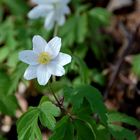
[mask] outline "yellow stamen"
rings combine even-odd
[[[42,54],[41,52],[38,58],[38,62],[41,64],[48,64],[49,63],[51,59],[50,55],[46,52],[42,52]]]

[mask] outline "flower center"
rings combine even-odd
[[[42,54],[41,52],[38,58],[38,62],[41,64],[48,64],[49,63],[51,59],[50,55],[46,52],[42,52]]]

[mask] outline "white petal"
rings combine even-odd
[[[51,74],[57,76],[61,76],[65,74],[65,68],[64,70],[63,66],[59,65],[56,63],[51,62],[51,64],[50,62],[47,66]]]
[[[33,0],[31,1],[37,4],[49,4],[60,1],[58,0]]]
[[[32,40],[33,44],[33,50],[34,52],[39,54],[40,53],[45,51],[45,47],[47,46],[47,42],[40,36],[39,35],[35,35]]]
[[[63,11],[64,14],[69,14],[70,12],[70,8],[68,6],[64,6]]]
[[[65,21],[65,16],[63,15],[61,16],[60,17],[57,21],[59,26],[60,24],[60,26],[64,25]]]
[[[53,9],[53,6],[51,5],[39,5],[35,7],[28,13],[28,17],[31,19],[36,19],[40,17],[45,17],[49,11]]]
[[[26,70],[24,74],[24,78],[27,80],[29,80],[33,79],[37,77],[37,66],[39,65],[34,65],[36,66],[28,66],[28,68]]]
[[[21,51],[19,54],[19,58],[22,62],[32,65],[37,65],[38,63],[37,59],[38,61],[38,56],[31,50],[23,50],[25,51]]]
[[[63,0],[64,3],[68,4],[70,1],[71,0]]]
[[[52,58],[55,58],[58,54],[60,52],[61,44],[61,38],[60,38],[56,36],[57,37],[55,37],[48,42],[48,47],[51,48],[52,52],[51,54]],[[48,51],[46,46],[46,53]]]
[[[42,85],[46,85],[48,82],[51,76],[50,71],[49,73],[48,69],[46,65],[40,65],[37,69],[37,79],[39,84]]]
[[[53,60],[60,65],[64,66],[65,65],[71,62],[71,58],[72,59],[70,55],[63,53],[60,52],[56,58]]]
[[[46,17],[44,26],[47,30],[51,30],[54,26],[55,22],[55,17],[54,12],[52,12],[48,13],[48,15]]]

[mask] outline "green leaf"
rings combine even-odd
[[[93,69],[92,76],[93,81],[101,85],[101,86],[105,85],[105,80],[106,82],[105,77],[101,72],[100,73],[97,69]]]
[[[65,131],[64,140],[73,140],[74,138],[74,127],[72,123],[72,122],[69,121],[66,126],[67,129]]]
[[[61,32],[59,33],[61,37],[62,36],[64,38],[63,43],[64,46],[70,46],[74,43],[75,39],[75,27],[76,21],[75,16],[74,18],[73,16],[69,18],[61,29]]]
[[[56,122],[55,118],[53,118],[59,116],[60,112],[60,109],[50,102],[48,100],[47,102],[43,102],[43,103],[39,105],[40,115],[39,113],[39,118],[43,126],[48,127],[50,129],[54,129]]]
[[[8,49],[8,51],[14,50],[16,48],[17,44],[17,40],[15,38],[16,32],[14,27],[15,25],[14,26],[14,21],[12,17],[9,16],[5,21],[0,24],[0,42],[3,42],[4,43],[4,47]],[[5,51],[6,53],[6,50]]]
[[[84,83],[88,83],[89,77],[89,70],[87,66],[83,60],[76,56],[73,56],[73,60],[77,65],[77,69],[76,69],[79,73],[81,77],[81,81],[80,82]]]
[[[116,140],[136,140],[136,138],[135,134],[131,131],[127,129],[117,125],[110,124],[109,127],[110,132],[115,139]]]
[[[73,90],[73,92],[70,98],[70,102],[72,103],[75,114],[77,111],[78,110],[79,110],[82,105],[84,101],[85,98],[88,102],[91,108],[92,112],[96,112],[99,116],[101,120],[104,124],[107,124],[107,118],[106,113],[107,113],[105,105],[104,105],[102,97],[100,93],[97,89],[93,87],[88,85],[83,85],[85,86],[81,86]],[[67,94],[67,92],[63,93],[66,94]]]
[[[140,54],[136,55],[134,55],[132,59],[132,70],[139,78],[140,76]]]
[[[0,71],[0,112],[1,112],[8,115],[15,115],[15,112],[18,106],[18,104],[15,96],[9,95],[8,96],[8,91],[10,87],[11,83],[11,81],[8,75],[2,71]]]
[[[14,68],[15,68],[19,60],[18,59],[18,51],[13,52],[9,57],[8,56],[7,66]]]
[[[88,26],[86,25],[88,25],[87,20],[87,16],[88,15],[84,14],[80,16],[78,16],[76,17],[77,21],[77,26],[76,30],[77,36],[77,41],[78,43],[82,43],[83,42],[87,35],[88,30],[87,29]]]
[[[34,127],[35,128],[37,129],[34,129],[35,137],[37,140],[42,140],[42,135],[39,127],[37,123],[36,123]]]
[[[8,56],[10,52],[10,49],[7,47],[2,47],[0,50],[0,62],[3,62]]]
[[[68,116],[64,116],[56,125],[53,135],[48,139],[51,140],[66,140],[64,139],[69,140],[73,140],[74,138],[74,128],[71,121],[70,122],[70,118]]]
[[[42,138],[40,130],[37,123],[38,121],[39,112],[38,108],[30,108],[26,113],[22,115],[20,119],[18,120],[17,124],[18,140],[33,140],[37,139],[38,140],[42,140]]]
[[[104,126],[100,124],[97,125],[94,119],[89,115],[83,112],[84,113],[79,115],[78,113],[78,119],[82,120],[83,121],[89,126],[92,131],[94,135],[94,139],[99,140],[111,140],[110,134],[109,133],[107,127]]]
[[[11,95],[6,95],[0,94],[0,112],[4,113],[5,114],[14,116],[16,112],[16,110],[18,106],[18,104],[15,96]]]
[[[83,14],[78,13],[78,14],[76,13],[75,15],[70,17],[66,22],[65,24],[61,29],[60,36],[62,36],[64,38],[63,43],[64,46],[70,46],[75,42],[79,43],[83,43],[87,35],[88,28],[87,23],[88,25],[87,20],[87,15],[84,13],[85,14],[81,13]]]
[[[130,125],[137,126],[135,127],[140,128],[140,121],[139,121],[132,117],[128,116],[127,115],[116,112],[110,112],[112,113],[108,113],[107,117],[108,115],[108,123],[121,122],[126,123]]]
[[[26,64],[22,63],[20,63],[12,74],[11,77],[12,84],[11,82],[10,87],[8,91],[9,96],[10,95],[13,94],[16,90],[18,86],[19,82],[20,78],[21,79],[26,68]]]
[[[97,126],[95,121],[91,116],[87,114],[83,114],[82,116],[82,113],[80,117],[78,114],[78,119],[84,122],[91,130],[94,136],[94,139],[96,139],[96,135],[97,127],[96,129]]]
[[[7,139],[0,135],[0,140],[7,140]]]
[[[95,138],[94,139],[94,134],[91,129],[87,124],[82,121],[78,120],[76,120],[75,119],[74,124],[76,131],[76,140],[86,140],[88,137],[88,140],[94,140]]]
[[[89,106],[88,101],[84,100],[83,104],[82,104],[78,110],[76,110],[76,115],[81,118],[82,117],[86,115],[86,116],[90,116],[92,113],[92,111],[90,105]]]
[[[96,135],[96,139],[99,140],[111,140],[111,135],[108,130],[108,129],[103,126],[103,125],[99,125],[97,126]]]
[[[77,120],[73,119],[72,119],[68,116],[64,116],[56,125],[53,135],[51,136],[49,140],[66,140],[64,139],[69,140],[84,140],[88,138],[88,140],[94,140],[95,138],[94,133],[90,125],[81,119],[82,120],[76,119]]]
[[[0,94],[1,94],[5,95],[3,94],[7,95],[7,93],[10,87],[11,83],[11,81],[9,77],[6,73],[1,70],[0,71]]]
[[[49,101],[49,100],[48,96],[43,96],[40,101],[39,105],[40,105],[45,102],[48,101]]]
[[[4,3],[8,6],[13,14],[18,15],[22,15],[27,13],[28,9],[27,5],[24,1],[14,0],[10,1],[12,0],[2,0],[3,2]]]
[[[89,11],[89,14],[94,20],[96,23],[98,21],[99,26],[100,25],[104,24],[102,25],[108,25],[110,23],[111,13],[106,10],[107,9],[97,7],[95,8],[93,8],[93,9]]]

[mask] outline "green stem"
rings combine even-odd
[[[69,116],[72,120],[76,118],[75,116],[74,116],[64,108],[63,103],[61,103],[55,94],[50,83],[49,82],[48,86],[50,90],[56,101],[58,106],[62,112],[63,112]]]
[[[62,105],[61,104],[59,100],[55,94],[50,83],[48,83],[48,86],[56,101],[58,105]]]
[[[57,36],[58,32],[58,24],[56,22],[54,29],[54,34],[53,35],[54,37]]]
[[[58,25],[59,24],[55,23],[54,31],[53,35],[54,37],[57,36],[58,32]],[[52,81],[55,82],[56,82],[56,77],[54,76],[52,76]]]

